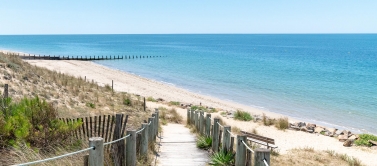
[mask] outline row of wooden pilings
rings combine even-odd
[[[84,163],[85,166],[89,165],[90,166],[104,166],[104,150],[105,152],[104,146],[109,146],[116,143],[123,145],[123,149],[124,153],[120,157],[125,159],[125,162],[120,165],[132,166],[136,166],[138,157],[144,160],[148,160],[149,144],[153,144],[156,140],[158,134],[159,118],[159,112],[157,108],[152,115],[152,117],[148,118],[149,123],[142,123],[140,130],[127,130],[126,136],[117,140],[105,143],[102,137],[95,137],[89,138],[89,146],[94,148],[89,151],[89,155]],[[139,142],[139,145],[136,143]],[[136,147],[139,146],[139,148]],[[136,150],[139,149],[139,151]]]
[[[84,61],[97,60],[108,60],[127,59],[136,59],[147,58],[166,57],[164,56],[151,56],[133,55],[128,55],[108,56],[67,56],[63,56],[57,55],[59,56],[53,55],[35,55],[27,54],[29,55],[23,54],[19,54],[11,53],[7,53],[7,55],[18,55],[20,58],[25,59],[34,59],[53,60],[80,60]]]
[[[232,153],[234,152],[234,145],[236,145],[235,160],[235,166],[251,166],[253,162],[255,166],[263,166],[270,165],[270,149],[258,148],[253,150],[247,146],[247,136],[243,134],[239,134],[235,137],[237,137],[236,144],[234,144],[235,135],[231,134],[231,126],[227,125],[222,126],[220,123],[220,118],[212,118],[210,114],[203,111],[187,109],[187,123],[194,126],[197,132],[201,135],[207,136],[212,138],[212,149],[213,153],[219,152],[220,150],[227,153],[229,152]],[[252,153],[254,153],[253,161],[251,160],[252,156]]]

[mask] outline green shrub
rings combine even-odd
[[[123,104],[129,106],[133,105],[131,104],[131,100],[129,98],[125,98],[123,101]]]
[[[5,146],[9,145],[13,146],[19,143],[24,142],[33,146],[42,148],[63,143],[70,137],[70,133],[78,128],[82,122],[69,123],[67,124],[57,118],[58,113],[56,109],[50,104],[40,100],[38,97],[29,99],[25,98],[18,102],[13,104],[11,98],[0,99],[0,103],[2,106],[0,109],[0,146]]]
[[[195,106],[191,106],[191,110],[193,111],[197,110],[201,110],[205,112],[208,112],[208,109],[202,106],[198,106],[194,105]],[[213,109],[209,111],[212,112],[213,111],[214,112],[218,111],[216,109]]]
[[[94,109],[95,108],[95,104],[93,103],[87,103],[87,106]]]
[[[227,152],[221,150],[221,151],[214,153],[211,157],[211,162],[209,163],[210,165],[223,166],[229,166],[234,165],[234,154],[230,152],[227,153]]]
[[[172,105],[179,106],[180,104],[180,102],[176,101],[170,101],[169,104]]]
[[[250,113],[243,111],[237,110],[235,114],[234,115],[234,119],[244,121],[251,121],[253,119],[251,115],[250,114]]]
[[[376,141],[377,141],[377,136],[376,136],[369,134],[360,134],[359,137],[360,138],[354,141],[355,145],[360,146],[372,146],[372,145],[369,141],[369,140]]]
[[[197,140],[197,143],[196,144],[198,148],[203,149],[209,149],[212,145],[212,139],[211,137],[203,136],[199,136]]]
[[[279,118],[275,124],[275,127],[279,129],[279,130],[283,130],[288,129],[289,125],[288,118],[286,117],[284,118]]]
[[[156,101],[153,97],[149,97],[148,96],[147,101],[156,102]]]

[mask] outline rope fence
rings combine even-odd
[[[255,152],[244,142],[246,141],[242,141],[242,142],[247,149],[253,153]]]
[[[141,129],[137,131],[133,130],[126,130],[130,133],[123,137],[109,142],[104,143],[105,138],[99,137],[89,137],[89,148],[84,149],[74,152],[50,158],[20,164],[16,164],[13,166],[21,166],[32,165],[40,163],[58,159],[69,156],[89,151],[89,157],[85,158],[84,163],[89,163],[89,166],[104,166],[104,155],[105,151],[104,146],[116,143],[127,138],[127,142],[124,144],[120,144],[116,145],[112,152],[113,153],[117,151],[121,151],[124,153],[116,153],[117,156],[113,157],[115,165],[122,164],[126,163],[126,165],[136,165],[138,155],[141,156],[148,156],[149,146],[148,144],[153,144],[158,134],[158,118],[151,118],[149,124],[143,123]],[[158,109],[156,109],[155,113],[152,113],[153,117],[159,117]],[[122,131],[121,130],[120,126],[118,131]],[[140,137],[136,136],[140,133]],[[122,132],[118,132],[119,135]],[[137,142],[141,142],[138,145]],[[125,125],[122,127],[125,128]],[[123,152],[127,151],[127,153]],[[115,138],[115,132],[114,135]]]
[[[130,134],[129,134],[125,136],[116,140],[114,140],[110,142],[104,143],[104,147],[106,145],[112,144],[116,142],[120,141],[130,136]]]
[[[266,166],[269,166],[265,158],[263,161]]]
[[[91,147],[84,149],[74,152],[68,153],[63,155],[50,158],[39,160],[31,162],[20,164],[16,164],[12,166],[23,166],[32,165],[40,163],[49,161],[65,157],[77,154],[88,151],[96,148],[94,147]]]
[[[235,165],[246,165],[265,166],[269,166],[270,162],[270,154],[271,150],[267,148],[260,148],[252,149],[248,144],[250,134],[246,134],[241,132],[240,134],[234,134],[231,132],[232,127],[223,123],[222,125],[220,122],[221,118],[217,117],[211,117],[210,113],[206,113],[205,117],[203,113],[205,111],[191,110],[189,107],[187,110],[187,121],[188,125],[192,125],[200,135],[204,135],[212,139],[211,148],[213,153],[216,153],[222,151],[235,153],[234,154]],[[257,136],[258,138],[263,136]]]

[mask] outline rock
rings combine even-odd
[[[350,135],[352,133],[350,131],[344,130],[338,135]]]
[[[358,139],[356,135],[353,135],[349,137],[348,140],[354,140]]]
[[[306,126],[306,123],[304,122],[298,122],[294,123],[294,127],[295,126],[299,127]]]
[[[346,140],[343,144],[343,146],[348,147],[350,147],[352,145],[353,141],[354,140]]]
[[[325,128],[319,127],[315,127],[314,132],[316,133],[320,133],[325,130],[323,129]]]
[[[344,141],[348,140],[348,136],[346,135],[340,135],[339,134],[338,139],[340,142],[346,142]]]
[[[308,130],[309,133],[313,133],[315,131],[313,130]]]
[[[156,101],[161,102],[163,102],[165,100],[161,98],[157,98]]]
[[[307,132],[308,131],[306,127],[301,127],[300,130],[301,131]]]
[[[331,128],[327,128],[327,130],[330,134],[328,135],[335,135],[337,130],[339,129]]]
[[[373,144],[371,145],[377,146],[377,141],[369,140],[369,143]]]
[[[314,130],[314,129],[316,126],[316,124],[312,124],[308,123],[306,126],[308,130]]]

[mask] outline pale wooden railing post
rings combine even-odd
[[[93,138],[89,138],[89,145],[90,147],[94,147],[94,149],[91,149],[89,152],[89,165],[92,166],[103,166],[104,164],[104,151],[103,138],[99,137],[91,137]]]
[[[218,123],[220,119],[218,118],[214,118],[213,132],[212,143],[212,151],[214,152],[218,152],[219,148],[219,127]]]
[[[265,166],[264,161],[265,159],[268,165],[270,165],[270,149],[258,148],[254,150],[254,165],[257,166]]]
[[[156,135],[157,127],[159,126],[156,125],[157,121],[157,117],[158,118],[156,113],[154,113],[153,112],[152,117],[154,117],[153,122],[152,120],[153,128],[152,134],[153,140],[156,140]]]
[[[244,144],[243,145],[243,141],[246,141],[246,136],[244,135],[237,135],[237,146],[235,160],[235,165],[238,166],[242,166],[246,165],[246,148]]]
[[[159,124],[159,111],[156,107],[155,109],[155,112],[157,117],[156,122],[156,128],[155,133],[156,131],[155,136],[156,138],[158,136]]]
[[[202,135],[204,135],[204,112],[202,111],[200,111],[199,126],[199,133]]]
[[[231,130],[231,126],[224,126],[223,131],[223,135],[222,150],[225,152],[229,152],[230,150],[230,133],[229,133]]]
[[[199,115],[198,111],[194,111],[194,114],[195,118],[194,116],[195,120],[195,127],[196,131],[199,131],[199,126],[198,128],[199,124],[199,120],[198,116],[199,118],[198,114]]]
[[[191,112],[191,125],[195,125],[195,119],[194,114],[195,116],[194,112],[195,114],[194,110],[191,110],[190,114]]]
[[[187,109],[187,117],[186,121],[188,122],[186,122],[189,126],[191,124],[190,119],[190,109]]]
[[[132,131],[127,131],[127,135],[130,134],[130,136],[126,138],[126,166],[136,166],[136,136],[137,138],[136,130],[130,130]]]
[[[148,117],[148,123],[150,123],[148,130],[150,130],[148,132],[149,142],[151,142],[155,139],[153,139],[154,123],[154,117],[150,117],[149,119]]]
[[[140,155],[146,158],[147,160],[148,158],[148,129],[149,131],[148,126],[148,124],[146,123],[142,123],[142,128],[144,128],[142,132],[141,133],[141,140]]]
[[[210,133],[212,132],[210,132],[211,126],[211,114],[206,114],[206,123],[205,128],[206,136],[210,137]]]

